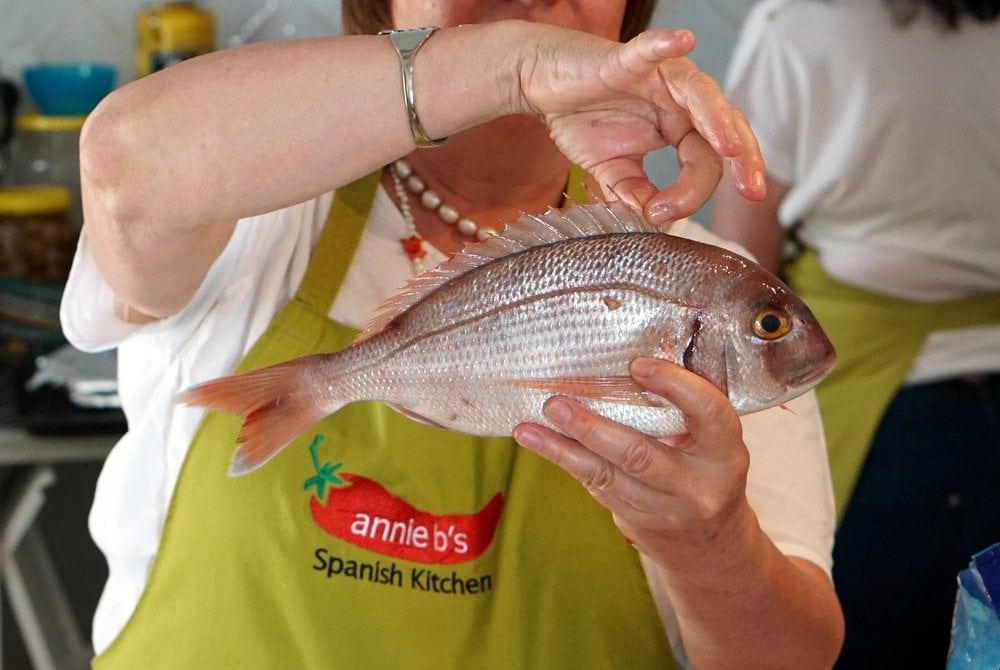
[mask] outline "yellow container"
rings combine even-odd
[[[67,277],[75,250],[78,234],[67,215],[71,204],[71,195],[66,187],[55,185],[0,187],[0,277],[10,276],[46,282],[63,282]]]
[[[139,14],[136,25],[137,40],[136,61],[137,76],[142,77],[176,63],[215,50],[215,19],[212,13],[196,6],[195,2],[166,2],[150,6]]]
[[[16,118],[16,128],[11,147],[11,183],[16,185],[53,183],[64,185],[78,191],[79,175],[79,138],[86,116],[48,116],[36,114],[22,114]]]
[[[82,222],[82,209],[80,203],[79,138],[86,116],[50,116],[35,114],[25,114],[17,116],[15,133],[10,149],[10,174],[7,184],[14,185],[54,184],[65,186],[70,190],[72,197],[70,216],[72,222],[78,229]]]

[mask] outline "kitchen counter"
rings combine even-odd
[[[41,464],[103,460],[119,437],[115,434],[76,435],[43,435],[30,433],[23,428],[9,425],[0,425],[0,467]]]

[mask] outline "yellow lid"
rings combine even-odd
[[[70,190],[63,186],[54,185],[6,186],[0,189],[0,216],[22,216],[56,214],[66,212],[71,204]]]
[[[51,116],[39,114],[20,114],[17,119],[17,129],[36,132],[59,132],[80,131],[87,116]]]
[[[148,46],[154,51],[176,51],[198,53],[205,53],[215,49],[215,19],[211,12],[195,6],[193,2],[166,2],[155,6],[140,14],[138,23],[140,42],[148,42]]]

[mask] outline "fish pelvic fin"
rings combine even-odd
[[[541,391],[555,395],[563,395],[579,399],[620,403],[646,407],[663,406],[662,402],[640,386],[630,376],[584,376],[580,377],[524,379],[507,382],[512,385]]]
[[[447,261],[409,280],[399,291],[380,306],[375,315],[355,340],[355,344],[363,342],[381,331],[397,317],[431,293],[448,282],[476,268],[515,253],[569,239],[619,233],[648,233],[661,231],[641,218],[622,202],[601,200],[593,204],[573,203],[564,208],[550,208],[543,214],[522,214],[519,218],[505,226],[501,232],[477,243],[469,244]]]
[[[420,423],[440,428],[448,429],[447,427],[436,421],[413,411],[401,405],[393,403],[388,403],[392,409],[409,418]]]
[[[308,427],[336,410],[320,402],[318,397],[303,380],[302,370],[308,365],[308,359],[299,359],[258,370],[218,378],[190,388],[181,395],[180,400],[184,404],[244,417],[244,421],[237,440],[238,447],[233,454],[228,474],[233,477],[250,473],[265,464]]]

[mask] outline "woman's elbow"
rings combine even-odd
[[[130,130],[131,120],[113,93],[102,101],[88,117],[81,132],[79,149],[80,153],[80,180],[85,209],[92,209],[88,204],[93,203],[110,218],[118,220],[129,219],[130,203],[141,200],[132,192],[141,184],[141,171],[137,156],[140,150],[136,141],[137,133]]]

